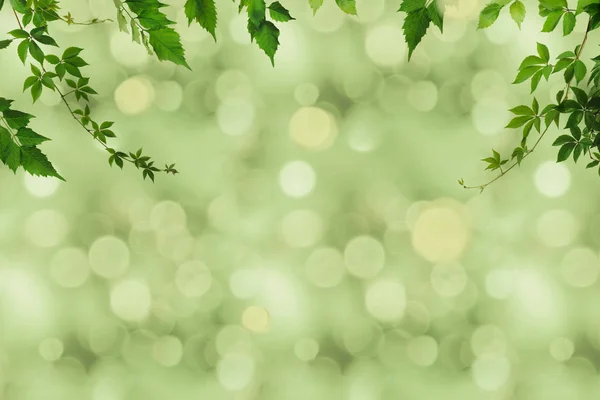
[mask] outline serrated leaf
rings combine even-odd
[[[279,1],[275,1],[269,5],[269,13],[272,19],[279,22],[285,22],[296,19],[290,15],[288,10],[284,7],[283,7]]]
[[[163,61],[167,60],[179,65],[181,65],[191,70],[185,59],[184,50],[181,44],[179,34],[171,28],[154,29],[148,30],[150,46],[151,45],[159,60]]]
[[[582,81],[584,79],[587,72],[587,69],[585,65],[582,60],[577,60],[574,64],[574,75],[578,83]]]
[[[552,146],[561,146],[567,143],[573,143],[576,141],[575,140],[572,136],[568,135],[561,135],[553,142]]]
[[[21,163],[20,160],[20,149],[18,145],[13,141],[10,132],[6,129],[0,126],[0,160],[6,165],[15,173]]]
[[[520,105],[509,110],[509,111],[514,114],[519,115],[525,115],[523,116],[529,115],[533,115],[535,114],[533,110],[529,107],[524,105]]]
[[[41,143],[50,139],[39,134],[28,128],[20,128],[17,133],[16,136],[19,140],[22,146],[35,146]]]
[[[439,28],[441,33],[443,33],[443,11],[441,11],[437,3],[437,1],[432,1],[427,8],[427,11],[429,18],[433,24]]]
[[[280,33],[278,29],[274,24],[269,21],[263,21],[258,28],[254,36],[255,39],[258,45],[267,55],[270,59],[273,66],[274,64],[274,57],[276,52],[279,45],[278,37]]]
[[[522,126],[526,123],[532,119],[532,117],[530,116],[519,116],[514,118],[509,122],[505,128],[511,129],[518,128]]]
[[[426,0],[403,0],[398,11],[409,13],[413,12],[425,7],[426,3]]]
[[[524,68],[519,71],[513,83],[514,84],[522,83],[528,79],[532,76],[542,68],[541,66],[530,66]]]
[[[4,49],[8,47],[12,42],[12,40],[8,39],[6,40],[1,40],[0,43],[0,49]]]
[[[259,27],[261,22],[265,20],[266,9],[265,0],[244,0],[247,6],[247,10],[249,22],[253,24],[254,26]]]
[[[194,19],[198,22],[200,26],[210,33],[216,41],[216,39],[217,12],[214,0],[187,0],[184,7],[186,17],[188,18],[188,26]]]
[[[497,19],[499,15],[500,11],[504,5],[496,3],[490,3],[480,12],[479,18],[478,29],[486,28],[492,25]]]
[[[538,42],[537,45],[537,51],[541,59],[546,63],[550,60],[550,56],[549,51],[547,46],[543,44]]]
[[[21,147],[21,165],[26,171],[33,175],[42,176],[52,176],[64,181],[63,177],[59,175],[45,155],[36,147]]]
[[[426,9],[422,8],[406,15],[403,25],[404,36],[409,50],[408,59],[410,60],[413,52],[425,34],[430,23],[430,19]]]

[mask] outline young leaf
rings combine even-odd
[[[313,10],[313,14],[316,14],[317,10],[322,6],[324,0],[309,0],[309,4],[312,10]]]
[[[526,9],[524,4],[519,0],[515,0],[511,6],[510,7],[510,14],[512,18],[518,26],[520,30],[521,26],[521,25],[525,18],[526,13]]]
[[[437,4],[437,1],[432,1],[427,8],[427,11],[429,18],[433,24],[439,28],[441,33],[443,33],[443,13],[439,8]]]
[[[500,11],[504,6],[504,5],[496,3],[489,3],[481,12],[479,18],[478,29],[486,28],[492,25],[497,19],[499,15]]]
[[[346,13],[352,15],[356,15],[357,13],[355,0],[335,0],[339,8]]]

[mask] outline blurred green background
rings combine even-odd
[[[297,21],[279,25],[282,30],[275,68],[248,37],[245,21],[231,2],[219,1],[218,43],[196,25],[187,28],[182,0],[173,0],[166,11],[178,24],[193,72],[157,61],[112,23],[86,27],[54,23],[52,28],[59,45],[84,47],[91,84],[100,94],[92,104],[96,118],[117,121],[118,144],[133,151],[141,146],[159,162],[176,162],[180,175],[158,177],[156,184],[142,181],[138,170],[109,168],[106,153],[77,126],[54,93],[46,91],[35,106],[21,88],[29,69],[21,65],[13,47],[1,52],[0,96],[16,99],[16,108],[35,114],[34,129],[55,140],[42,146],[67,183],[0,171],[0,399],[148,400],[159,399],[371,400],[402,399],[588,399],[600,397],[600,328],[598,287],[600,234],[599,177],[581,165],[555,164],[554,131],[525,163],[482,193],[464,190],[455,182],[459,177],[474,185],[489,179],[480,160],[494,148],[506,154],[519,142],[519,132],[502,129],[511,117],[506,109],[531,101],[527,87],[511,86],[520,59],[535,52],[536,40],[548,45],[554,57],[581,41],[582,24],[567,40],[557,34],[538,34],[542,24],[532,1],[521,32],[504,12],[492,28],[477,32],[475,21],[483,2],[463,0],[448,3],[444,35],[432,28],[408,64],[397,0],[357,0],[359,18],[346,16],[329,0],[314,17],[306,0],[283,1]],[[78,20],[116,17],[111,0],[62,0],[61,6]],[[555,76],[535,93],[543,107],[563,85]],[[0,24],[7,32],[17,26],[6,8],[0,15]],[[600,40],[592,34],[585,56],[593,57]]]

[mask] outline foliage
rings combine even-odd
[[[491,157],[484,158],[487,170],[498,171],[498,175],[484,185],[466,186],[461,178],[458,182],[465,187],[483,189],[522,162],[538,145],[552,124],[558,126],[562,114],[567,121],[564,127],[570,134],[560,136],[553,144],[559,147],[557,161],[561,162],[571,158],[576,163],[582,155],[589,157],[588,169],[600,165],[600,153],[593,151],[600,143],[598,115],[600,111],[600,56],[593,58],[594,65],[584,86],[588,70],[581,56],[589,33],[600,26],[600,4],[591,0],[579,0],[576,10],[569,8],[566,0],[538,0],[538,13],[544,20],[541,32],[554,32],[561,22],[563,36],[572,35],[578,17],[587,16],[588,22],[581,44],[552,58],[548,46],[537,42],[537,53],[526,57],[520,64],[513,84],[529,82],[531,93],[535,92],[540,82],[560,73],[566,87],[556,94],[556,101],[541,108],[535,97],[530,106],[520,105],[509,110],[515,115],[506,128],[522,130],[521,140],[508,157],[503,157],[493,149]],[[61,17],[57,0],[8,0],[17,21],[18,29],[9,30],[7,39],[0,40],[0,50],[8,48],[15,41],[16,52],[23,64],[29,63],[31,74],[24,82],[23,91],[29,91],[34,103],[46,89],[56,92],[77,122],[95,140],[102,144],[109,154],[109,164],[121,167],[127,162],[142,170],[143,177],[153,180],[156,172],[178,173],[173,164],[158,169],[151,158],[143,154],[141,149],[135,152],[123,152],[111,147],[108,141],[116,136],[111,121],[97,121],[91,116],[90,98],[97,94],[81,70],[88,64],[81,56],[83,49],[69,46],[59,55],[52,52],[58,45],[49,33],[48,25],[56,21],[72,24],[91,24],[105,22],[109,19],[76,22],[70,12]],[[167,5],[156,0],[113,0],[116,7],[116,20],[120,29],[158,58],[190,69],[179,34],[165,12]],[[27,125],[32,116],[24,113],[18,124],[6,114],[21,113],[10,109],[10,100],[1,99],[6,104],[1,121],[7,126],[0,131],[0,155],[3,162],[14,171],[20,166],[31,173],[61,178],[43,154],[36,146],[47,139],[40,135],[37,139],[27,136],[34,132]],[[280,33],[277,24],[295,20],[289,11],[277,0],[267,4],[265,0],[233,0],[239,12],[247,14],[247,28],[250,38],[268,57],[274,66]],[[443,32],[444,8],[439,0],[402,0],[398,11],[405,14],[402,28],[408,48],[409,59],[432,25]],[[189,25],[196,22],[217,41],[218,10],[214,0],[186,0],[183,9]],[[520,28],[527,14],[526,4],[521,0],[499,0],[487,4],[479,14],[478,30],[491,26],[507,8],[510,16]],[[356,0],[334,0],[341,11],[351,15],[357,15]],[[308,5],[316,14],[325,0],[308,0]],[[539,135],[531,146],[529,139],[534,130]],[[6,2],[0,0],[0,12]]]

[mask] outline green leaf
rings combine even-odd
[[[18,145],[13,141],[10,132],[6,129],[0,126],[0,160],[6,165],[15,173],[20,165],[20,149]]]
[[[429,16],[425,8],[422,8],[414,12],[407,14],[403,24],[403,29],[406,42],[409,50],[408,59],[410,59],[414,50],[425,34],[430,22]]]
[[[255,26],[258,27],[260,26],[261,22],[265,20],[266,6],[264,0],[243,0],[246,2],[249,21]]]
[[[433,24],[439,28],[441,33],[443,33],[443,13],[439,8],[436,1],[432,1],[427,8],[427,11],[429,18]]]
[[[32,98],[34,103],[38,100],[42,93],[43,88],[41,83],[42,82],[38,81],[37,82],[33,84],[31,88],[31,92]]]
[[[496,3],[489,3],[481,12],[479,18],[478,29],[486,28],[492,25],[497,19],[499,15],[500,11],[504,6],[504,5]]]
[[[552,11],[548,16],[543,26],[542,32],[551,32],[555,29],[561,18],[564,12],[563,10],[559,10],[555,11]]]
[[[290,15],[288,10],[284,7],[283,7],[279,1],[275,1],[269,5],[269,12],[272,19],[279,22],[285,22],[296,19]]]
[[[26,0],[10,0],[10,3],[13,9],[17,12],[22,14],[28,11],[29,9],[28,5]]]
[[[513,118],[505,128],[518,128],[522,126],[527,122],[531,120],[533,118],[530,116],[519,116],[514,118]]]
[[[581,106],[586,106],[588,102],[588,96],[586,92],[579,88],[575,87],[571,87],[571,89],[575,95],[579,104],[583,105]]]
[[[531,93],[533,93],[536,89],[543,75],[544,70],[539,70],[532,76],[531,83]]]
[[[548,63],[550,59],[550,56],[549,51],[547,46],[543,44],[538,42],[537,45],[537,51],[540,57],[543,61],[544,63]]]
[[[120,9],[117,9],[117,19],[119,30],[122,32],[129,33],[127,20],[123,14]]]
[[[52,176],[64,181],[63,177],[59,175],[45,155],[36,147],[21,147],[21,164],[24,169],[32,175],[45,176]]]
[[[0,43],[0,49],[4,49],[8,47],[12,42],[11,38],[6,40],[1,40]]]
[[[193,20],[197,21],[201,27],[208,31],[216,41],[216,33],[215,33],[217,22],[217,12],[214,0],[187,0],[184,7],[186,17],[188,18],[188,25],[190,25]]]
[[[29,45],[29,41],[27,40],[23,40],[18,46],[17,50],[18,54],[19,57],[23,64],[25,64],[28,52]]]
[[[525,58],[521,63],[518,69],[520,70],[526,67],[534,65],[541,65],[547,63],[539,57],[534,55],[530,55]]]
[[[316,14],[317,10],[322,6],[323,2],[323,0],[309,0],[309,4],[311,8],[313,11],[313,15]]]
[[[41,64],[43,63],[44,58],[44,54],[40,47],[33,41],[30,41],[28,47],[30,55],[37,61]]]
[[[527,106],[523,105],[519,105],[519,106],[513,108],[509,110],[511,112],[516,115],[531,116],[535,114],[533,110]]]
[[[148,31],[150,44],[151,45],[159,60],[163,61],[167,60],[179,65],[185,66],[186,68],[191,69],[185,59],[184,50],[181,44],[179,34],[171,28],[162,28],[160,29],[152,29]]]
[[[514,84],[522,83],[528,79],[542,68],[541,66],[528,66],[530,67],[526,67],[519,71],[513,83]]]
[[[576,145],[576,143],[565,143],[560,149],[558,153],[557,160],[557,162],[561,162],[567,160],[573,151]]]
[[[576,141],[575,140],[572,136],[568,135],[561,135],[553,142],[552,146],[561,146],[567,143],[573,143]]]
[[[335,0],[339,8],[346,13],[352,15],[356,15],[357,13],[355,0]]]
[[[564,17],[563,22],[563,36],[570,34],[573,30],[575,26],[576,22],[576,18],[575,14],[571,12],[567,12]]]
[[[585,65],[582,60],[577,60],[574,64],[574,75],[578,83],[582,81],[584,79],[587,72],[587,69]]]
[[[274,64],[274,56],[276,52],[279,45],[278,37],[280,33],[278,29],[274,24],[269,21],[263,21],[258,28],[254,36],[258,45],[267,55],[270,59],[273,66]]]
[[[515,0],[515,1],[510,7],[510,14],[512,18],[518,26],[520,30],[521,26],[521,25],[525,18],[526,13],[526,9],[524,4],[519,0]]]
[[[38,134],[32,130],[28,128],[20,128],[17,133],[16,136],[19,140],[22,146],[35,146],[45,141],[51,140],[48,138]]]
[[[425,7],[426,3],[426,0],[403,0],[398,11],[409,13],[413,12]]]
[[[11,128],[15,129],[19,129],[27,126],[29,122],[34,116],[20,111],[8,109],[3,112],[3,116],[6,122]]]

